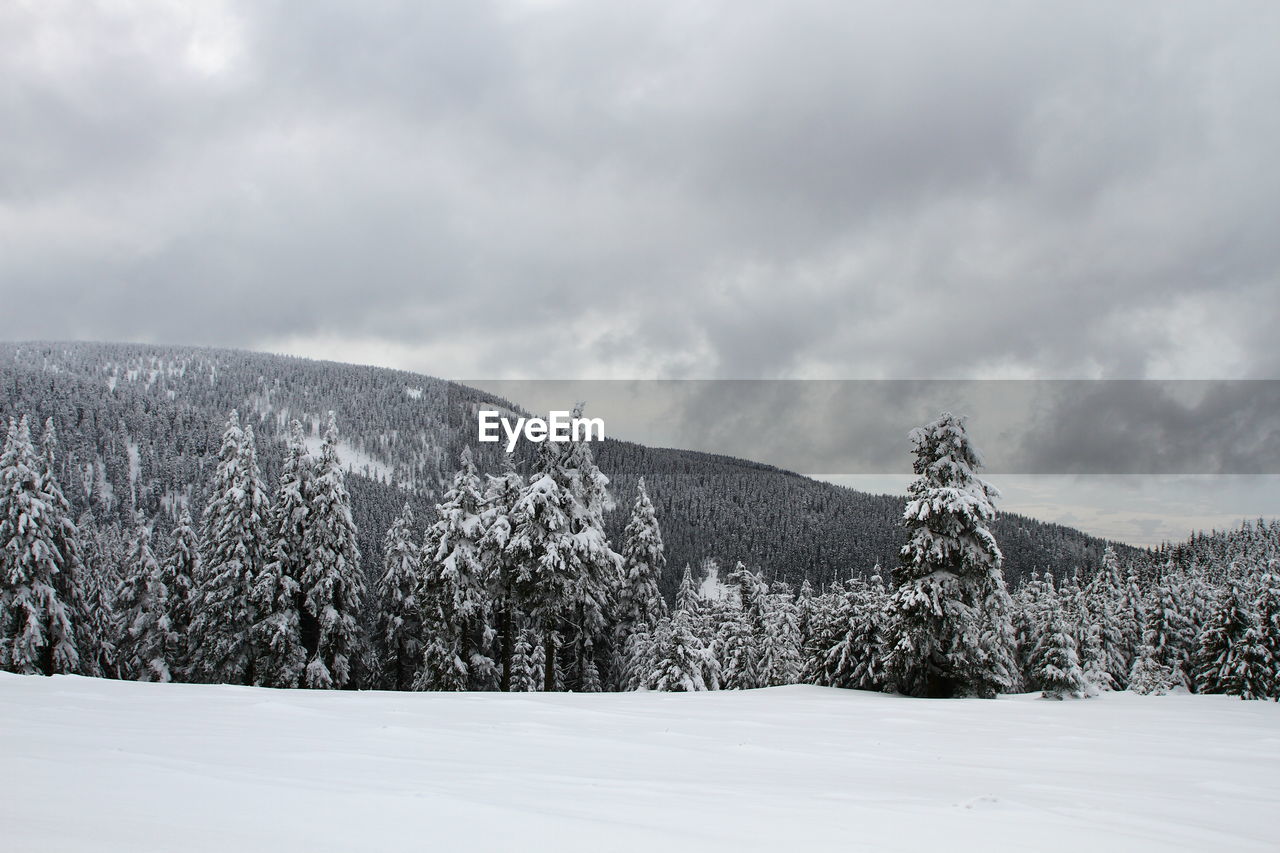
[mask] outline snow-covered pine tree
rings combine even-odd
[[[1076,641],[1068,627],[1060,609],[1056,609],[1050,612],[1031,660],[1031,666],[1034,682],[1046,699],[1081,698],[1089,692],[1079,661]]]
[[[1271,675],[1268,698],[1280,701],[1280,557],[1270,559],[1258,578],[1255,596],[1257,604],[1259,632],[1266,657],[1269,662]]]
[[[700,614],[702,609],[702,600],[698,588],[693,579],[691,566],[686,562],[677,592],[675,602],[676,609],[695,614]]]
[[[85,675],[102,675],[99,663],[103,656],[102,637],[93,610],[95,606],[85,597],[88,586],[84,561],[84,547],[57,474],[58,439],[53,417],[46,419],[40,443],[38,473],[40,478],[39,489],[46,497],[47,523],[52,532],[53,543],[61,558],[60,569],[55,578],[55,590],[71,615],[79,660],[78,672]]]
[[[796,605],[800,639],[801,665],[801,672],[804,670],[804,658],[811,634],[811,626],[816,596],[812,585],[807,577],[802,582],[797,592],[795,601]],[[874,574],[879,575],[878,569]]]
[[[1180,683],[1180,679],[1170,667],[1160,662],[1154,649],[1149,645],[1143,645],[1140,649],[1129,677],[1129,690],[1140,695],[1164,695]]]
[[[198,605],[194,610],[189,654],[193,679],[215,683],[254,684],[257,657],[252,634],[257,618],[250,593],[266,552],[265,532],[269,503],[260,477],[252,435],[241,428],[238,413],[232,410],[223,434],[218,461],[202,521],[201,573],[198,584]]]
[[[730,584],[737,592],[735,606],[729,609],[720,624],[716,645],[716,657],[722,665],[722,686],[726,689],[753,689],[765,685],[762,645],[764,641],[768,590],[762,578],[746,568],[742,562],[738,562],[729,577]]]
[[[535,666],[534,655],[534,646],[528,631],[518,631],[512,646],[509,683],[506,689],[512,692],[532,692],[539,689],[540,670]]]
[[[659,590],[659,581],[666,563],[664,544],[654,508],[642,477],[638,480],[638,493],[629,522],[624,531],[624,544],[621,552],[623,573],[615,614],[615,649],[618,656],[615,666],[617,681],[620,687],[626,677],[628,638],[642,625],[654,625],[667,614],[667,606]]]
[[[121,593],[117,595],[120,644],[120,677],[133,680],[167,682],[173,680],[172,672],[178,666],[185,651],[170,621],[170,590],[164,582],[164,571],[151,546],[151,528],[144,523],[139,523],[126,560],[126,576]]]
[[[1179,579],[1171,571],[1172,567],[1166,565],[1164,575],[1152,591],[1151,600],[1145,608],[1146,622],[1143,640],[1143,648],[1149,648],[1153,659],[1177,677],[1180,683],[1189,685],[1190,661],[1195,641],[1195,631],[1181,597],[1184,588]]]
[[[169,551],[161,566],[161,579],[167,590],[168,622],[178,644],[175,654],[177,665],[171,665],[171,674],[175,680],[185,680],[188,675],[190,648],[190,633],[194,608],[197,602],[196,578],[201,575],[198,536],[195,532],[190,514],[185,505],[181,510],[175,527],[170,538],[171,542]]]
[[[544,463],[525,486],[511,511],[511,533],[505,550],[513,566],[512,591],[516,606],[530,618],[540,633],[539,655],[543,664],[542,690],[555,691],[557,647],[555,631],[571,605],[576,579],[571,526],[572,498]],[[552,446],[548,441],[543,448]]]
[[[338,430],[334,413],[330,412],[319,459],[315,467],[303,546],[306,561],[301,583],[304,605],[303,611],[311,620],[304,620],[302,636],[308,659],[303,678],[303,686],[321,689],[340,689],[354,685],[355,669],[366,656],[361,629],[361,619],[366,590],[345,476],[337,454]]]
[[[780,686],[798,683],[802,666],[800,643],[799,618],[793,595],[785,583],[775,582],[766,596],[761,647],[761,674],[763,686]]]
[[[306,447],[301,422],[291,421],[287,445],[275,497],[268,519],[268,548],[262,569],[254,581],[251,594],[258,621],[254,627],[254,644],[257,654],[255,680],[258,685],[281,688],[294,688],[303,683],[307,654],[302,637],[302,614],[306,607],[301,583],[307,564],[305,536],[310,522],[314,465]]]
[[[649,675],[653,670],[653,658],[655,634],[653,629],[646,623],[638,623],[624,641],[621,654],[622,660],[616,664],[617,670],[615,674],[618,689],[624,691],[635,691],[644,686]]]
[[[421,549],[413,540],[414,513],[407,502],[385,535],[383,551],[383,572],[378,581],[378,598],[380,603],[375,629],[380,647],[381,683],[387,689],[408,690],[412,685],[415,674],[422,661],[422,614],[417,595],[422,579]]]
[[[1118,560],[1112,547],[1108,546],[1103,557],[1103,565],[1084,589],[1083,601],[1090,625],[1089,643],[1083,663],[1091,672],[1090,678],[1100,686],[1110,684],[1112,689],[1119,690],[1125,688],[1131,670],[1130,657],[1130,629],[1118,610],[1121,580]]]
[[[821,660],[821,683],[832,687],[878,691],[883,689],[886,683],[886,675],[882,669],[882,656],[884,613],[888,598],[882,579],[876,574],[869,583],[855,577],[846,584],[847,592],[839,597],[843,604],[838,611],[844,614],[844,631],[837,631],[837,639],[826,651]]]
[[[17,420],[10,419],[7,437],[0,458],[0,669],[23,674],[56,674],[77,672],[80,666],[72,611],[57,593],[63,558],[57,547],[59,532],[50,525],[48,494],[41,488],[40,464],[32,445],[26,415]]]
[[[556,467],[566,479],[564,484],[573,498],[571,515],[577,566],[572,616],[570,622],[571,649],[569,678],[570,688],[586,692],[598,692],[609,674],[601,674],[600,667],[612,662],[613,623],[618,592],[623,583],[623,558],[612,548],[605,532],[604,514],[615,508],[614,500],[608,488],[610,479],[596,465],[590,442],[574,441],[559,455],[560,465]],[[582,418],[584,404],[580,403],[573,410],[573,418]]]
[[[82,547],[82,557],[85,569],[82,575],[82,595],[92,626],[89,632],[95,640],[93,651],[94,660],[82,665],[83,672],[110,678],[118,678],[117,647],[114,594],[119,581],[119,568],[123,561],[124,549],[116,544],[118,528],[113,526],[105,529],[99,527],[92,511],[86,511],[79,517],[77,526]]]
[[[689,625],[690,615],[684,611],[678,611],[671,617],[662,619],[654,633],[652,653],[652,670],[644,685],[652,690],[670,692],[692,692],[718,689],[713,676],[719,666],[710,650],[700,641]],[[708,680],[707,673],[712,673],[712,681]]]
[[[1244,699],[1262,699],[1272,695],[1275,673],[1256,614],[1251,609],[1245,593],[1238,581],[1233,580],[1216,613],[1200,636],[1196,662],[1196,681],[1201,693],[1237,695]]]
[[[804,663],[801,678],[804,683],[835,687],[833,673],[828,670],[829,652],[848,637],[854,608],[852,597],[847,594],[842,583],[836,582],[822,594],[815,596],[811,608],[809,637],[804,649]],[[881,655],[881,651],[877,649],[871,651],[876,655]],[[843,665],[837,655],[837,666]]]
[[[1133,664],[1144,641],[1147,620],[1144,597],[1140,584],[1136,565],[1129,563],[1116,603],[1116,610],[1124,637],[1126,673],[1131,670]]]
[[[425,577],[438,587],[423,594],[438,597],[441,605],[434,610],[444,620],[438,624],[424,626],[430,631],[450,635],[448,639],[465,668],[464,689],[486,690],[499,685],[499,672],[489,653],[493,634],[489,592],[491,584],[487,574],[488,567],[482,557],[482,541],[485,534],[480,479],[472,460],[470,448],[463,448],[452,486],[436,508],[438,520],[426,530],[423,551]]]
[[[1046,625],[1048,614],[1057,607],[1056,594],[1053,587],[1053,575],[1047,572],[1042,576],[1035,573],[1030,574],[1013,596],[1014,606],[1013,618],[1019,666],[1024,684],[1031,689],[1036,689],[1032,660]]]
[[[938,697],[965,695],[988,697],[1015,688],[1017,679],[1010,601],[1002,575],[1002,555],[989,528],[996,515],[992,501],[999,493],[975,475],[982,462],[967,436],[964,419],[945,412],[940,418],[910,433],[916,456],[912,467],[919,477],[910,488],[904,521],[909,537],[894,575],[897,587],[890,602],[891,619],[888,626],[886,667],[898,691],[912,695]]]
[[[488,596],[493,617],[499,661],[499,689],[505,692],[513,689],[511,682],[516,644],[522,632],[519,627],[518,601],[515,592],[515,567],[507,548],[512,532],[511,513],[525,485],[523,478],[516,469],[512,457],[507,455],[500,475],[487,475],[488,481],[485,489],[482,516],[483,535],[480,541],[480,557],[485,569],[484,573],[488,581]]]
[[[570,661],[573,670],[565,675],[571,688],[590,686],[588,661],[599,663],[594,651],[606,628],[611,599],[620,579],[621,557],[611,549],[603,528],[603,513],[608,507],[607,479],[594,464],[582,441],[565,452],[559,444],[547,441],[541,445],[537,469],[510,513],[512,531],[505,551],[515,568],[513,590],[518,606],[543,633],[544,689],[555,690],[558,628],[572,628]]]

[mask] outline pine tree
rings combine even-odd
[[[516,568],[507,546],[512,534],[512,511],[525,485],[523,478],[515,468],[511,457],[507,455],[502,473],[496,476],[490,475],[485,489],[481,525],[484,531],[480,544],[480,557],[488,583],[488,596],[497,634],[496,641],[499,647],[499,689],[505,692],[515,689],[511,683],[516,645],[522,632],[518,627],[519,613],[515,585]]]
[[[423,622],[417,593],[422,580],[421,551],[412,540],[414,517],[411,507],[407,503],[386,534],[384,542],[383,572],[379,580],[378,593],[380,604],[376,622],[376,632],[381,648],[382,682],[388,689],[405,690],[410,688],[422,657]]]
[[[1125,689],[1131,669],[1131,628],[1121,616],[1118,607],[1121,581],[1118,559],[1113,548],[1109,545],[1104,553],[1102,567],[1086,587],[1083,594],[1084,608],[1088,615],[1090,627],[1089,643],[1084,662],[1090,672],[1090,679],[1103,690],[1107,685],[1116,690]]]
[[[836,626],[835,639],[822,654],[819,660],[820,683],[828,686],[876,691],[882,690],[886,683],[886,673],[882,670],[883,614],[889,597],[878,574],[868,584],[856,579],[849,582],[848,592],[837,595],[842,631]]]
[[[192,623],[190,656],[195,679],[217,683],[254,684],[257,655],[251,635],[258,618],[250,595],[266,551],[265,532],[267,513],[267,499],[258,469],[252,433],[241,428],[237,411],[232,411],[222,438],[219,460],[202,520],[203,531],[198,599]]]
[[[167,590],[167,616],[170,628],[175,636],[178,647],[174,654],[175,662],[170,668],[173,680],[183,680],[188,677],[190,649],[190,634],[193,617],[193,610],[197,602],[196,580],[201,574],[198,538],[190,515],[185,506],[181,510],[176,526],[172,532],[170,551],[161,566],[161,580]]]
[[[608,507],[607,478],[598,470],[581,441],[564,453],[556,442],[543,443],[537,469],[510,513],[512,532],[505,551],[515,568],[512,590],[518,605],[543,632],[544,690],[554,690],[558,635],[560,626],[572,627],[569,682],[575,688],[589,687],[590,669],[597,665],[596,646],[603,637],[612,595],[620,580],[621,557],[611,549],[603,529],[603,513]]]
[[[40,465],[31,442],[26,416],[17,421],[10,419],[8,434],[0,460],[0,669],[23,674],[52,674],[76,672],[80,668],[73,614],[57,594],[58,576],[63,567],[63,556],[57,548],[58,531],[51,524],[49,495],[41,488]]]
[[[514,692],[532,692],[538,690],[539,686],[538,679],[541,674],[534,661],[534,647],[528,631],[519,631],[512,646],[509,691]]]
[[[1244,699],[1261,699],[1272,695],[1275,673],[1256,614],[1249,607],[1244,592],[1238,582],[1232,581],[1227,593],[1213,618],[1200,637],[1196,666],[1197,683],[1203,693],[1236,695]]]
[[[700,614],[702,607],[702,600],[697,586],[693,580],[691,566],[686,563],[676,597],[676,609],[682,611],[694,614]]]
[[[785,584],[775,583],[774,588],[767,596],[761,636],[761,676],[763,686],[779,686],[798,683],[802,666],[800,643],[799,615],[791,593]]]
[[[345,475],[337,454],[338,432],[334,413],[330,412],[320,456],[314,472],[309,510],[303,542],[306,564],[300,583],[304,599],[302,638],[308,659],[303,676],[303,686],[320,689],[340,689],[354,685],[354,667],[359,664],[365,653],[360,629],[365,585]]]
[[[1177,685],[1179,679],[1171,668],[1161,662],[1152,646],[1142,645],[1129,677],[1129,690],[1140,695],[1164,695]]]
[[[652,652],[653,668],[645,686],[652,690],[674,692],[691,692],[717,689],[714,681],[708,682],[705,673],[715,671],[717,664],[711,652],[702,644],[689,625],[689,613],[678,611],[674,616],[660,621],[654,635]]]
[[[82,595],[91,626],[88,632],[93,639],[92,660],[82,665],[83,672],[110,678],[118,677],[118,657],[114,594],[119,581],[118,570],[123,561],[123,549],[116,547],[115,527],[104,529],[99,527],[92,512],[87,510],[80,518],[77,525],[83,550],[82,557],[85,569],[82,575]]]
[[[654,625],[667,614],[666,603],[659,590],[659,583],[665,563],[665,551],[662,536],[653,505],[646,490],[644,478],[638,480],[638,493],[629,522],[624,531],[624,544],[621,552],[623,577],[618,596],[615,646],[620,657],[615,665],[621,681],[628,656],[626,652],[627,639],[640,625]]]
[[[170,590],[164,582],[164,572],[151,547],[151,530],[147,525],[139,523],[126,562],[126,578],[117,597],[120,645],[119,650],[119,674],[121,678],[145,681],[169,682],[173,679],[172,672],[178,665],[184,651],[170,621]]]
[[[604,681],[598,667],[611,661],[612,624],[615,619],[615,600],[623,583],[623,558],[612,548],[605,532],[604,515],[616,506],[609,490],[609,479],[596,465],[590,443],[583,441],[570,442],[559,458],[560,464],[553,469],[559,472],[572,499],[571,525],[574,531],[576,579],[569,624],[571,643],[569,687],[585,692],[598,692]],[[573,411],[574,418],[582,417],[583,406],[580,402]]]
[[[716,645],[716,656],[722,666],[722,684],[725,689],[751,689],[766,686],[762,645],[764,641],[768,591],[762,579],[738,561],[728,580],[737,592],[737,602],[721,623]]]
[[[1010,599],[1004,584],[1001,553],[989,528],[996,515],[992,501],[999,493],[974,474],[982,462],[967,437],[963,419],[945,412],[939,419],[910,433],[915,449],[914,471],[920,478],[911,485],[903,521],[910,537],[895,575],[897,587],[890,604],[892,618],[888,626],[886,667],[899,691],[910,695],[940,697],[971,695],[988,697],[1013,688],[1017,681]]]
[[[1076,642],[1067,627],[1060,609],[1050,613],[1032,658],[1031,667],[1035,682],[1042,691],[1042,697],[1050,699],[1081,698],[1089,691],[1079,661]]]
[[[84,560],[84,548],[67,499],[57,476],[58,440],[53,418],[46,419],[39,450],[39,491],[46,496],[47,523],[52,535],[53,544],[61,558],[59,570],[54,579],[55,590],[69,612],[74,628],[79,662],[77,671],[86,675],[102,675],[99,663],[103,654],[103,638],[93,611],[94,605],[85,596],[88,585]]]
[[[1258,613],[1258,626],[1261,643],[1268,663],[1271,676],[1268,697],[1280,701],[1280,571],[1280,557],[1271,559],[1258,578],[1258,588],[1256,594]]]
[[[1151,604],[1145,608],[1146,624],[1143,639],[1143,648],[1149,647],[1154,660],[1178,677],[1180,683],[1187,684],[1190,680],[1188,675],[1195,637],[1195,631],[1181,598],[1183,588],[1175,577],[1167,576],[1154,588]]]
[[[258,621],[254,627],[254,645],[257,652],[256,683],[262,686],[293,689],[303,683],[307,654],[302,635],[302,614],[306,607],[301,582],[307,565],[306,536],[311,520],[313,463],[307,451],[301,424],[296,419],[291,422],[288,443],[275,497],[268,519],[269,540],[264,566],[253,583],[252,598]]]
[[[443,502],[436,507],[438,519],[426,532],[423,553],[426,575],[439,588],[428,593],[439,598],[439,615],[442,621],[433,626],[433,630],[452,635],[448,639],[463,667],[465,688],[484,690],[497,685],[498,675],[495,663],[487,653],[492,635],[487,567],[482,557],[482,542],[485,531],[481,508],[480,479],[472,460],[470,449],[465,447],[461,456],[461,465]]]

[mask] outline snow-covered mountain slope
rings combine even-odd
[[[931,701],[811,687],[696,694],[460,694],[280,691],[226,686],[169,685],[0,674],[0,849],[16,851],[274,851],[525,851],[1034,850],[1039,851],[1274,850],[1280,828],[1280,705],[1215,696],[1114,694],[1088,701],[1054,702],[1023,696],[996,700]]]
[[[463,444],[472,444],[482,468],[496,469],[500,446],[475,443],[475,411],[481,407],[509,408],[510,404],[472,388],[409,372],[240,351],[136,344],[72,343],[0,344],[0,419],[29,413],[37,424],[52,416],[61,437],[60,477],[77,516],[90,509],[99,524],[132,524],[134,507],[165,530],[185,504],[198,519],[229,409],[235,407],[255,430],[266,480],[273,485],[288,419],[298,418],[315,446],[326,411],[335,410],[342,431],[341,458],[353,473],[354,508],[369,576],[379,573],[382,536],[407,499],[424,521],[452,475]],[[739,559],[769,577],[818,585],[895,563],[902,540],[902,498],[861,493],[749,461],[609,440],[598,448],[597,461],[612,480],[619,507],[631,506],[639,476],[645,477],[657,507],[672,570],[663,581],[664,593],[673,594],[682,565],[713,556],[729,568]],[[994,527],[1013,581],[1030,571],[1095,570],[1106,543],[1070,528],[1005,514]],[[608,532],[617,538],[626,521],[626,512],[610,515]]]

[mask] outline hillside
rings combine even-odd
[[[343,432],[342,455],[353,475],[350,480],[366,565],[372,572],[383,533],[406,499],[426,518],[462,447],[473,441],[474,410],[480,405],[517,406],[472,388],[410,372],[241,351],[129,344],[24,343],[0,345],[0,416],[24,412],[56,419],[63,447],[59,472],[78,513],[91,510],[97,524],[117,524],[133,506],[164,523],[185,503],[198,514],[228,409],[238,408],[257,433],[265,475],[273,479],[282,452],[281,429],[296,417],[315,435],[324,412],[335,410]],[[893,563],[900,543],[900,497],[865,494],[745,460],[608,440],[596,452],[601,467],[612,479],[619,507],[629,504],[639,475],[650,484],[674,568],[709,556],[729,565],[740,559],[772,578],[819,583]],[[995,528],[1013,579],[1033,570],[1064,572],[1097,565],[1105,542],[1070,528],[1005,514]],[[474,447],[482,467],[495,468],[501,451],[491,444]],[[618,511],[608,520],[616,537],[626,518]],[[669,595],[677,579],[673,570],[664,580]]]

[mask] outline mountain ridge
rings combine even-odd
[[[170,520],[182,504],[198,512],[228,410],[237,408],[258,433],[265,478],[273,483],[286,423],[296,417],[314,437],[327,410],[336,411],[343,436],[342,453],[349,468],[366,569],[376,571],[382,535],[403,502],[414,504],[420,519],[429,518],[464,445],[471,447],[482,470],[497,470],[505,453],[501,446],[475,442],[475,410],[483,404],[523,413],[518,403],[460,383],[400,369],[227,348],[100,342],[0,342],[0,415],[54,416],[64,446],[60,472],[77,512],[91,511],[100,523],[122,523],[127,508],[135,507],[148,517]],[[597,462],[613,482],[619,509],[629,506],[638,476],[648,482],[668,544],[669,569],[662,586],[671,595],[681,566],[709,557],[730,565],[739,559],[773,579],[822,585],[838,578],[892,566],[901,543],[902,496],[870,494],[761,462],[699,451],[652,447],[609,438],[596,449]],[[1032,571],[1092,571],[1108,543],[1136,555],[1145,551],[1098,538],[1070,527],[1003,512],[994,527],[1012,581]],[[627,512],[610,513],[608,531],[617,543]],[[517,449],[518,464],[527,467],[531,450]]]

